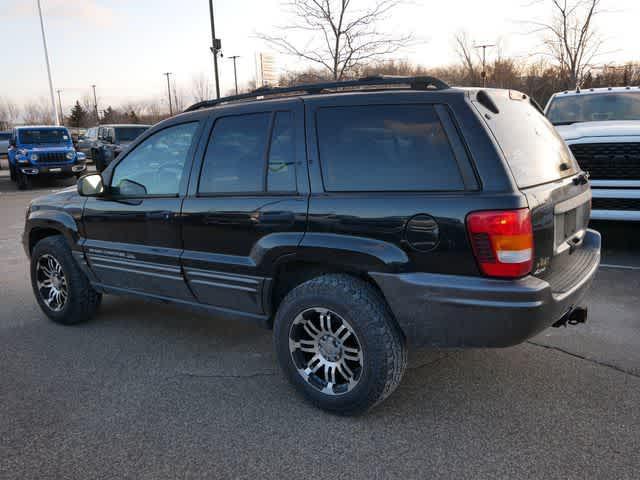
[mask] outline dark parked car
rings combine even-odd
[[[98,127],[97,139],[93,144],[91,148],[91,156],[98,171],[102,171],[123,151],[140,135],[150,127],[149,125],[127,124],[121,124],[117,125],[102,125]]]
[[[233,319],[248,319],[274,329],[275,350],[283,371],[299,391],[321,408],[346,414],[361,413],[384,399],[398,386],[406,366],[408,345],[443,347],[504,347],[517,344],[548,327],[579,323],[587,318],[581,303],[600,263],[600,234],[587,228],[591,196],[589,182],[554,129],[526,95],[513,91],[450,88],[436,78],[376,78],[282,89],[261,89],[251,94],[200,103],[148,130],[102,173],[82,177],[76,191],[69,190],[35,200],[28,210],[23,244],[30,258],[33,290],[42,310],[55,322],[73,324],[87,320],[96,312],[103,294],[130,294],[200,309]]]
[[[97,139],[98,131],[99,127],[94,127],[88,128],[85,134],[79,136],[77,141],[76,150],[85,154],[88,158],[91,156],[92,150],[96,147],[98,138]]]

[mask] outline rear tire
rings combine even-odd
[[[33,250],[31,258],[31,279],[32,287],[38,303],[43,312],[54,322],[66,325],[73,325],[89,320],[96,312],[101,302],[102,295],[94,290],[74,259],[64,237],[58,235],[44,238],[37,243]]]
[[[328,411],[345,415],[355,415],[363,413],[381,402],[393,392],[400,382],[407,364],[407,351],[404,339],[384,300],[373,287],[361,279],[346,274],[330,274],[310,280],[293,289],[281,303],[276,316],[274,328],[274,343],[280,366],[294,387],[316,406]]]

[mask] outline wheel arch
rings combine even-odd
[[[75,245],[78,243],[80,237],[75,220],[68,214],[61,212],[56,212],[52,214],[48,211],[47,214],[37,212],[33,212],[29,216],[25,230],[25,249],[28,255],[30,256],[36,244],[43,239],[51,236],[60,235],[64,237],[69,247],[73,250]]]

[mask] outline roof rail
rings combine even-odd
[[[380,75],[364,77],[356,80],[352,80],[310,84],[303,84],[290,87],[278,87],[274,88],[267,86],[261,87],[249,93],[225,97],[219,99],[202,101],[187,108],[184,112],[188,112],[223,104],[238,101],[261,100],[268,96],[284,96],[289,94],[304,95],[318,94],[323,92],[345,88],[350,89],[357,89],[361,87],[373,87],[378,86],[383,87],[397,85],[408,85],[411,90],[423,90],[432,89],[439,90],[451,88],[446,83],[434,77],[428,76],[405,77]]]

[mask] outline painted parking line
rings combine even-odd
[[[601,262],[600,267],[609,268],[613,268],[629,270],[640,270],[640,266],[623,265],[611,264],[602,263]]]

